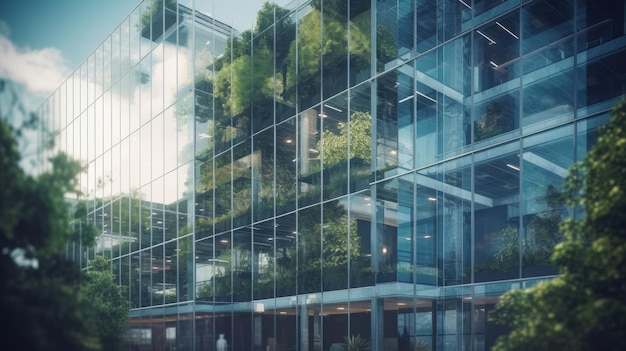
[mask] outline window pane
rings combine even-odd
[[[519,244],[519,203],[520,177],[520,161],[518,156],[519,144],[514,143],[504,145],[478,153],[475,157],[474,176],[474,186],[475,190],[474,201],[474,253],[475,257],[474,282],[515,278],[519,276],[520,249]]]
[[[559,229],[560,222],[570,215],[562,197],[564,179],[568,174],[568,167],[574,162],[573,145],[573,126],[567,126],[529,137],[524,140],[524,148],[522,154],[522,175],[524,235],[521,242],[523,253],[523,277],[556,274],[558,270],[551,264],[550,259],[554,246],[564,239]]]

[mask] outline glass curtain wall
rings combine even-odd
[[[99,234],[96,246],[87,248],[80,240],[67,246],[67,252],[84,270],[98,254],[111,260],[111,268],[131,302],[130,349],[212,350],[224,338],[230,350],[337,350],[347,343],[362,343],[376,350],[487,350],[504,331],[488,319],[502,292],[533,285],[558,273],[548,259],[555,244],[563,239],[557,224],[565,218],[583,215],[583,209],[566,207],[560,196],[569,167],[594,146],[598,127],[606,123],[609,109],[626,91],[626,33],[623,1],[606,1],[602,6],[583,0],[494,1],[490,0],[311,0],[281,1],[252,6],[231,19],[220,1],[145,0],[113,31],[43,105],[39,112],[56,132],[55,146],[43,156],[62,151],[86,165],[79,179],[81,195],[71,199],[77,235],[93,225]]]

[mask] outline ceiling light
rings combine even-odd
[[[324,106],[330,109],[334,110],[338,112],[342,112],[342,110],[340,109],[327,104],[324,104]]]
[[[501,28],[516,39],[520,40],[519,39],[519,37],[512,32],[510,30],[500,23],[496,21],[495,23]]]
[[[496,42],[481,32],[482,31],[477,30],[476,32],[482,36],[489,41],[489,45],[496,44]]]
[[[508,163],[507,162],[506,166],[517,171],[520,171],[520,167],[519,166]]]
[[[436,103],[438,102],[434,99],[418,91],[415,92],[415,93],[435,103]]]
[[[471,9],[471,6],[470,6],[462,0],[459,0],[459,2],[460,2],[469,9]]]
[[[414,96],[412,95],[410,95],[398,101],[398,103],[402,103],[409,100]]]

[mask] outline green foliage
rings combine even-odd
[[[566,211],[563,193],[553,185],[549,185],[543,198],[538,201],[546,204],[546,210],[536,214],[529,220],[528,229],[534,231],[532,241],[524,237],[523,246],[523,263],[524,267],[545,265],[550,263],[550,258],[556,245],[565,239],[559,227],[562,216]]]
[[[370,350],[370,342],[366,339],[362,337],[358,333],[358,335],[345,336],[344,339],[345,343],[342,344],[342,348],[347,351],[357,351]]]
[[[20,157],[12,129],[0,117],[0,184],[0,270],[2,278],[0,286],[0,305],[7,322],[2,330],[3,347],[8,349],[45,350],[99,350],[100,345],[97,333],[91,319],[89,301],[79,293],[80,273],[77,267],[59,255],[74,235],[64,195],[75,191],[76,177],[81,170],[81,166],[64,155],[57,156],[50,160],[51,166],[50,170],[35,177],[25,174],[18,164]]]
[[[500,242],[498,251],[494,253],[493,257],[487,261],[475,263],[475,272],[488,271],[510,271],[519,267],[520,249],[522,253],[523,266],[527,268],[533,266],[545,266],[550,264],[550,258],[556,245],[565,238],[559,228],[562,213],[565,211],[563,195],[555,186],[549,185],[544,196],[538,201],[546,204],[546,210],[533,215],[528,222],[527,236],[520,238],[517,228],[509,226],[504,227],[500,232],[499,238]],[[528,235],[532,231],[532,238]]]
[[[501,101],[495,101],[489,103],[482,115],[474,124],[474,137],[475,141],[480,141],[503,133],[513,129],[513,119],[505,113],[505,107]]]
[[[384,68],[384,64],[389,62],[397,57],[398,53],[397,40],[394,36],[392,29],[385,25],[378,25],[377,30],[376,42],[377,46],[377,69],[381,72]]]
[[[100,305],[107,291],[104,284],[90,285],[98,280],[91,272],[85,277],[76,264],[66,259],[65,251],[68,243],[80,238],[83,248],[95,244],[97,229],[86,221],[87,209],[84,203],[78,202],[72,211],[66,199],[67,194],[77,196],[77,176],[83,169],[80,164],[61,154],[49,159],[49,170],[34,176],[27,174],[19,167],[20,155],[15,138],[38,125],[33,118],[33,124],[23,124],[15,129],[10,127],[5,116],[0,116],[0,185],[0,270],[2,278],[0,285],[0,305],[4,318],[11,322],[4,326],[2,331],[3,347],[7,349],[42,350],[114,350],[118,348],[112,340],[119,340],[124,335],[121,328],[113,330],[114,320],[101,321],[108,315],[118,312],[119,321],[125,324],[128,314],[128,303],[124,300],[115,300],[104,306]],[[116,288],[109,269],[106,276],[108,285]]]
[[[232,64],[226,64],[217,74],[215,80],[215,93],[216,97],[221,99],[223,106],[225,112],[234,115],[240,114],[246,109],[250,108],[251,104],[260,101],[260,99],[273,97],[274,92],[273,63],[270,51],[266,49],[255,50],[254,57],[248,56],[242,56],[234,60]]]
[[[51,171],[43,173],[36,178],[27,175],[20,169],[18,164],[20,157],[11,129],[4,123],[0,121],[0,166],[3,170],[0,175],[0,180],[3,185],[0,189],[0,202],[2,210],[0,214],[0,245],[2,249],[10,251],[17,248],[32,247],[38,256],[54,255],[60,251],[72,236],[69,224],[70,218],[64,196],[75,191],[76,187],[77,175],[82,169],[80,165],[62,154],[50,159]]]
[[[300,82],[306,82],[318,76],[321,69],[321,58],[324,57],[325,68],[332,69],[332,63],[344,61],[348,59],[346,48],[350,48],[350,56],[356,69],[361,69],[369,63],[370,47],[370,40],[367,29],[367,19],[364,15],[350,22],[350,43],[349,47],[345,18],[341,20],[331,15],[324,16],[323,39],[321,26],[322,20],[322,13],[315,9],[301,19],[298,29],[298,42],[294,41],[291,46],[288,59],[288,67],[287,86],[294,86],[297,78]],[[311,84],[311,87],[299,87],[301,94],[315,93],[309,89],[315,89],[316,84]]]
[[[371,115],[366,112],[354,112],[351,117],[348,125],[343,125],[339,127],[339,133],[337,134],[330,130],[325,130],[322,135],[321,139],[318,143],[317,148],[323,150],[323,161],[325,167],[331,167],[336,164],[347,159],[359,158],[368,163],[371,159]],[[347,155],[348,151],[348,143],[349,145],[349,155]]]
[[[610,122],[604,127],[596,145],[591,149],[582,162],[572,167],[564,188],[570,205],[584,208],[586,214],[580,219],[568,219],[560,224],[566,240],[557,245],[552,256],[552,261],[559,267],[560,275],[551,281],[543,282],[532,288],[505,293],[498,304],[493,319],[512,328],[510,334],[499,338],[493,350],[622,350],[626,347],[626,235],[626,103],[623,99],[613,110]]]
[[[274,11],[276,11],[276,17],[280,18],[289,12],[266,1],[257,15],[257,23],[254,33],[250,31],[243,32],[240,37],[229,39],[226,44],[225,53],[215,62],[214,69],[217,71],[214,84],[215,90],[215,96],[221,104],[225,115],[230,116],[237,115],[249,109],[254,105],[260,114],[264,107],[270,110],[267,100],[272,99],[275,94],[279,97],[282,93],[283,74],[279,72],[274,75],[274,29],[267,30],[274,21]],[[276,29],[278,36],[286,31],[285,24]],[[251,49],[251,41],[255,37],[254,53]],[[281,59],[279,54],[276,59]],[[225,134],[227,138],[231,134]]]
[[[163,0],[151,0],[151,4],[147,10],[141,14],[140,22],[142,26],[146,26],[150,24],[152,16],[162,15],[163,6],[164,2]],[[165,0],[165,7],[170,10],[176,11],[176,4],[177,4],[176,0]]]
[[[292,287],[296,279],[294,267],[298,264],[301,276],[310,273],[311,280],[301,281],[300,286],[312,290],[319,287],[320,272],[322,268],[331,276],[327,278],[335,282],[346,282],[347,276],[349,259],[353,268],[359,263],[360,243],[356,227],[356,221],[348,222],[344,207],[337,202],[325,203],[324,212],[325,222],[323,226],[319,222],[319,213],[309,213],[301,217],[300,251],[295,245],[285,248],[281,256],[269,262],[267,267],[262,267],[267,273],[260,276],[254,282],[254,289],[258,290],[271,285],[275,279],[278,288],[285,288]],[[198,293],[199,298],[224,297],[232,294],[236,295],[244,293],[248,294],[250,290],[249,282],[253,264],[253,257],[249,248],[229,248],[222,251],[216,259],[218,263],[214,279],[199,286]],[[323,237],[319,236],[323,229]],[[230,263],[236,261],[236,266]],[[322,250],[322,237],[324,245]],[[230,281],[232,276],[235,281]]]
[[[494,255],[494,263],[499,270],[507,270],[519,266],[519,253],[520,251],[518,230],[510,225],[501,230],[500,235],[500,248]]]
[[[91,247],[95,246],[97,237],[99,234],[98,230],[87,220],[87,209],[85,203],[81,201],[76,206],[74,210],[73,233],[71,240],[74,242],[80,242],[82,246],[87,247]]]
[[[85,272],[83,281],[81,285],[82,292],[86,299],[90,300],[93,310],[93,318],[104,350],[120,350],[124,348],[125,335],[128,328],[127,323],[129,316],[130,303],[124,295],[124,289],[114,282],[115,278],[110,269],[110,261],[98,255],[95,260],[91,261],[91,269]]]

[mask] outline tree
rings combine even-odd
[[[0,270],[2,279],[0,285],[0,305],[7,322],[2,329],[2,346],[8,349],[45,350],[96,350],[100,349],[95,327],[89,318],[89,303],[79,292],[80,272],[75,265],[67,261],[59,254],[74,234],[70,224],[70,218],[64,195],[73,191],[76,185],[76,176],[81,170],[81,166],[62,154],[51,159],[51,170],[36,177],[29,176],[19,167],[20,155],[14,136],[14,130],[5,122],[6,118],[0,118],[0,191]]]
[[[323,57],[325,74],[342,74],[340,67],[348,58],[348,49],[352,67],[360,71],[369,65],[370,45],[368,22],[366,16],[360,16],[349,22],[349,33],[345,18],[338,18],[332,14],[336,11],[325,11],[323,16],[319,9],[314,9],[300,20],[298,30],[298,39],[291,43],[288,59],[288,65],[286,81],[286,86],[293,87],[298,82],[298,95],[305,97],[315,96],[319,90],[321,66]],[[334,71],[336,67],[338,71]]]
[[[87,208],[78,205],[73,213],[65,197],[70,194],[77,195],[77,176],[82,170],[81,165],[62,153],[50,159],[49,170],[36,176],[29,175],[19,165],[21,157],[16,139],[35,129],[38,125],[36,114],[28,114],[28,122],[11,126],[9,116],[19,112],[26,114],[24,106],[14,101],[17,109],[9,109],[10,113],[0,115],[0,228],[0,308],[6,321],[0,333],[3,349],[44,350],[101,350],[111,344],[103,337],[110,328],[104,329],[96,320],[101,310],[94,308],[94,295],[81,287],[85,279],[78,266],[67,259],[64,253],[66,246],[79,235],[83,244],[88,243],[94,244],[97,230],[86,222],[81,222],[82,229],[79,234],[73,227],[72,219],[82,217]]]
[[[340,126],[337,134],[331,130],[324,130],[322,137],[317,146],[318,150],[321,148],[324,152],[323,159],[325,167],[330,167],[348,159],[357,158],[369,163],[371,156],[371,115],[367,112],[363,112],[357,111],[352,114],[348,125],[344,124]],[[348,143],[350,148],[349,156],[348,153]]]
[[[583,218],[566,220],[559,225],[566,239],[557,245],[551,258],[552,262],[559,267],[559,276],[534,287],[505,293],[497,306],[492,319],[511,328],[510,334],[500,337],[493,350],[624,350],[626,346],[626,99],[613,108],[611,121],[602,130],[597,143],[579,164],[573,166],[566,180],[565,188],[568,204],[585,211]]]
[[[91,263],[91,269],[85,272],[83,281],[81,285],[84,296],[91,301],[96,327],[104,350],[121,350],[124,345],[124,339],[128,327],[127,323],[129,315],[130,304],[127,298],[123,294],[123,288],[114,282],[115,277],[111,271],[110,261],[101,256],[97,256]]]

